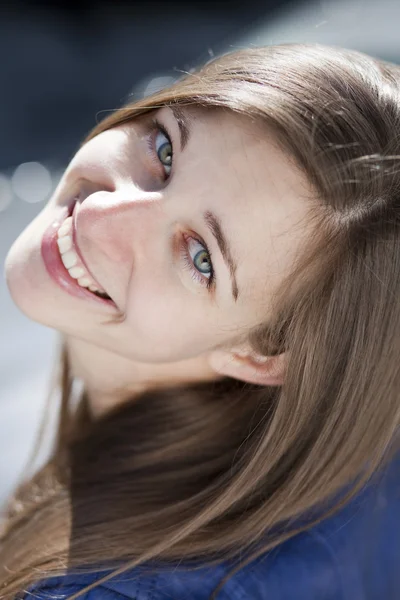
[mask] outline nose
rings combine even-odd
[[[134,254],[135,260],[140,260],[140,255],[150,253],[155,250],[154,245],[162,241],[162,226],[165,221],[165,212],[161,201],[163,195],[159,192],[153,192],[143,191],[130,182],[111,189],[97,189],[91,188],[90,193],[86,196],[88,188],[84,189],[83,201],[76,212],[75,229],[78,242],[83,252],[99,252],[114,262],[127,261]]]

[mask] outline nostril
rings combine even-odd
[[[86,198],[98,192],[104,191],[107,192],[111,192],[115,191],[115,187],[113,185],[109,185],[103,182],[103,183],[92,181],[85,179],[80,179],[77,183],[79,192],[78,196],[80,203],[85,202]]]
[[[68,217],[70,217],[72,216],[76,205],[79,201],[79,198],[77,197],[73,197],[68,204]]]

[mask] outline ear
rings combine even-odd
[[[267,357],[259,355],[248,349],[233,349],[229,351],[219,350],[211,351],[208,357],[208,361],[211,368],[218,374],[232,377],[243,381],[260,385],[277,386],[283,385],[285,376],[286,358],[285,352],[275,356]]]

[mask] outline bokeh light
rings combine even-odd
[[[13,192],[21,199],[29,203],[36,203],[45,201],[51,193],[53,187],[51,175],[46,167],[40,163],[36,162],[28,162],[19,165],[14,172],[11,182]]]
[[[141,92],[143,97],[147,97],[171,85],[176,81],[176,77],[165,75],[155,76],[150,79],[143,82],[141,88],[142,86]]]

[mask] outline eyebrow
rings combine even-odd
[[[237,269],[237,266],[232,256],[230,246],[221,226],[220,220],[210,211],[206,211],[204,214],[204,219],[207,226],[211,233],[215,238],[224,260],[228,268],[230,275],[232,287],[232,295],[235,302],[237,301],[239,294],[238,286],[235,274]]]
[[[221,222],[211,210],[204,213],[204,219],[207,227],[215,239],[228,269],[230,274],[232,290],[232,295],[236,303],[239,296],[239,290],[236,278],[236,274],[237,266],[232,256],[231,249],[226,236],[222,229]],[[177,105],[170,104],[169,106],[177,122],[180,133],[181,152],[185,149],[190,137],[190,122],[184,111]]]
[[[180,134],[180,138],[181,152],[184,150],[188,142],[190,135],[190,125],[188,117],[185,113],[179,106],[175,105],[169,105],[169,106],[177,122],[179,128]]]

